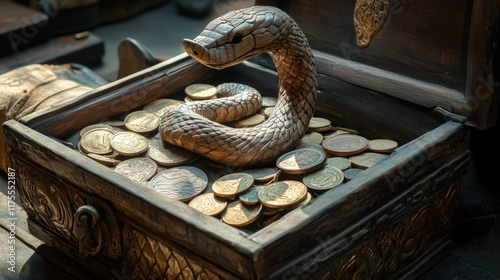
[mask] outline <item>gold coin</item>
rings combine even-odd
[[[331,121],[325,118],[316,117],[312,117],[309,124],[308,130],[311,131],[317,131],[318,129],[320,130],[326,127],[327,128],[329,128],[331,125]]]
[[[187,96],[188,97],[193,100],[205,100],[213,98],[217,94],[217,90],[215,86],[208,84],[193,84],[191,85],[190,85],[185,88],[185,92]]]
[[[278,171],[276,168],[268,167],[264,168],[259,168],[243,170],[242,172],[245,173],[249,174],[253,177],[255,182],[260,182],[258,183],[267,182],[273,179],[276,175]]]
[[[193,208],[206,215],[212,216],[216,216],[223,212],[227,205],[227,199],[217,196],[213,193],[206,193],[195,197],[190,201],[188,205]]]
[[[138,110],[140,111],[135,111],[127,115],[124,120],[125,126],[131,131],[139,133],[148,133],[157,130],[161,121],[159,117],[154,113],[143,110]]]
[[[240,227],[248,225],[254,222],[260,216],[262,209],[262,204],[254,205],[246,205],[242,204],[239,200],[232,201],[234,202],[229,203],[226,209],[223,213],[221,219],[225,223],[236,227]]]
[[[236,128],[240,128],[249,127],[255,126],[264,122],[265,121],[265,117],[263,115],[259,114],[255,114],[253,115],[243,119],[236,121],[232,122],[232,126]]]
[[[274,110],[274,107],[265,107],[264,109],[264,107],[258,112],[266,118],[264,119],[268,119]]]
[[[259,203],[260,202],[258,198],[258,193],[262,187],[263,186],[254,186],[247,191],[246,192],[239,195],[239,199],[243,204],[250,205],[254,205]]]
[[[332,166],[337,168],[341,170],[345,170],[351,167],[351,162],[349,159],[342,157],[334,157],[330,158],[327,158],[325,165],[328,166]]]
[[[104,124],[102,124],[98,123],[100,124],[95,124],[87,126],[80,130],[80,137],[82,137],[88,132],[95,129],[111,131],[113,131],[113,129],[110,125]]]
[[[307,187],[302,182],[296,181],[286,180],[273,183],[261,189],[258,194],[259,199],[264,206],[271,208],[286,208],[291,207],[302,202],[306,198],[307,192]]]
[[[151,138],[151,144],[148,150],[148,156],[160,165],[170,167],[184,165],[194,161],[197,157],[197,155],[185,149],[176,146],[166,142],[161,139],[161,135],[159,133],[155,135],[155,137]]]
[[[111,153],[113,151],[110,142],[113,137],[114,137],[114,133],[108,130],[102,129],[94,129],[84,134],[79,143],[81,148],[83,152],[88,153],[99,154],[99,155]]]
[[[204,191],[208,184],[208,177],[203,171],[195,167],[189,166],[181,166],[177,167],[174,167],[161,172],[151,179],[148,185],[150,187],[172,199],[173,199],[185,202],[189,201]]]
[[[348,156],[360,153],[366,150],[368,146],[368,140],[362,136],[350,134],[344,134],[333,137],[329,137],[324,139],[322,143],[323,148],[332,155],[337,156]]]
[[[344,171],[343,170],[345,180],[348,181],[352,180],[353,179],[359,175],[363,170],[364,169],[355,168],[351,168]]]
[[[168,113],[171,110],[183,104],[184,102],[178,100],[172,99],[158,99],[156,100],[151,102],[147,104],[143,107],[143,110],[156,114],[158,117],[162,118],[164,114]]]
[[[309,192],[308,192],[305,199],[300,203],[296,205],[291,207],[289,210],[298,208],[307,204],[310,202],[311,202],[312,198],[312,194]]]
[[[353,156],[349,157],[349,159],[352,163],[353,166],[363,169],[369,168],[379,161],[387,157],[388,157],[388,155],[376,153],[369,152],[365,152],[358,155]]]
[[[129,156],[134,156],[139,155],[147,151],[149,144],[149,140],[143,136],[139,134],[132,132],[120,132],[113,136],[111,140],[111,146],[113,150],[122,155]]]
[[[119,173],[135,181],[140,182],[145,182],[151,179],[157,172],[158,168],[155,162],[148,158],[133,158],[131,159],[125,160],[116,165],[114,171]]]
[[[238,195],[246,191],[253,186],[254,182],[254,178],[250,174],[244,173],[232,173],[221,177],[215,181],[212,185],[212,191],[217,195],[223,197],[233,197]]]
[[[389,153],[393,151],[394,149],[398,147],[398,143],[396,141],[387,139],[374,139],[369,141],[368,146],[368,151],[383,153]]]
[[[320,145],[323,140],[323,136],[321,133],[317,132],[311,132],[303,136],[299,144],[316,144]]]
[[[308,175],[303,178],[303,183],[308,187],[313,190],[319,191],[323,191],[331,189],[339,185],[343,182],[344,178],[343,172],[339,169],[335,167],[327,166],[313,173]]]
[[[284,173],[293,174],[306,174],[318,169],[323,165],[326,159],[326,155],[324,151],[312,148],[303,148],[288,152],[278,158],[276,162],[277,167],[281,169]]]

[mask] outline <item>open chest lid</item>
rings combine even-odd
[[[314,0],[300,1],[257,0],[255,5],[264,5],[275,6],[287,12],[298,24],[305,33],[314,52],[318,73],[407,101],[433,110],[452,120],[483,130],[493,126],[496,120],[499,100],[497,92],[500,87],[500,77],[498,69],[499,51],[499,25],[500,1],[452,0],[437,1],[361,0],[352,1],[338,0]]]

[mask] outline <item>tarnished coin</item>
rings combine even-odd
[[[262,107],[274,107],[277,103],[277,97],[262,96]]]
[[[82,137],[88,132],[95,129],[111,131],[113,131],[113,127],[109,125],[105,124],[103,124],[97,123],[99,124],[95,124],[87,126],[80,130],[80,137]]]
[[[265,117],[263,115],[259,114],[254,114],[254,115],[232,122],[232,126],[236,128],[240,128],[249,127],[255,126],[264,122],[265,121]]]
[[[348,158],[340,157],[334,157],[330,158],[327,158],[325,165],[328,166],[332,166],[337,168],[341,170],[345,170],[351,167],[351,162]]]
[[[180,147],[171,144],[166,142],[161,139],[161,136],[158,132],[151,140],[151,144],[148,150],[148,156],[160,165],[170,167],[184,165],[191,162],[198,157],[196,154]]]
[[[389,153],[393,151],[394,149],[398,147],[398,143],[396,141],[388,139],[374,139],[369,141],[368,146],[368,151],[383,153]]]
[[[138,110],[140,111],[135,111],[127,115],[124,120],[125,126],[131,131],[139,133],[149,133],[158,129],[160,122],[160,117],[154,113],[148,111],[142,110]]]
[[[129,156],[134,156],[139,155],[147,151],[149,144],[149,140],[143,136],[139,134],[132,132],[120,132],[113,136],[111,140],[111,146],[113,150],[122,155]]]
[[[276,175],[278,171],[276,168],[268,167],[266,168],[262,168],[248,169],[241,172],[243,172],[249,174],[253,176],[255,182],[267,182],[273,179]]]
[[[365,152],[358,155],[353,156],[349,157],[349,159],[352,163],[353,166],[363,169],[369,168],[370,167],[379,161],[387,157],[388,157],[388,155],[376,153],[369,152]]]
[[[163,115],[167,113],[174,108],[175,108],[183,104],[184,102],[178,100],[172,99],[158,99],[156,100],[151,102],[147,104],[143,107],[143,110],[156,114],[158,117],[162,118]]]
[[[157,172],[157,167],[156,163],[152,160],[148,158],[134,158],[125,160],[115,166],[114,171],[119,173],[135,181],[140,182],[145,182],[151,179]]]
[[[321,169],[313,173],[308,175],[303,178],[303,183],[308,187],[313,190],[319,191],[323,191],[331,189],[339,185],[343,182],[344,178],[343,172],[339,168],[328,166],[326,166]]]
[[[315,144],[319,145],[321,144],[323,140],[323,136],[321,133],[317,132],[311,132],[303,136],[299,144]]]
[[[215,86],[208,84],[193,84],[191,85],[190,85],[185,88],[185,92],[187,96],[188,97],[193,100],[204,100],[213,98],[217,94],[217,90]]]
[[[363,170],[364,169],[355,168],[351,168],[344,171],[343,170],[345,180],[348,181],[352,180],[353,179],[359,175]]]
[[[243,173],[230,173],[232,174],[225,175],[216,180],[212,185],[212,191],[217,195],[223,197],[234,197],[246,191],[252,187],[254,183],[254,179],[251,174]]]
[[[190,201],[188,205],[193,208],[206,215],[212,216],[216,216],[223,212],[227,205],[227,199],[217,196],[213,193],[205,193],[195,197]]]
[[[260,216],[262,209],[262,204],[254,205],[247,205],[243,204],[238,200],[236,200],[230,203],[229,203],[226,209],[223,213],[221,218],[224,223],[237,227],[240,227],[248,225],[254,222]]]
[[[316,117],[312,117],[309,124],[308,131],[322,131],[322,129],[327,128],[329,128],[331,125],[331,121],[325,118]]]
[[[258,193],[262,187],[263,186],[254,186],[247,191],[246,192],[239,195],[239,199],[243,204],[250,205],[254,205],[260,203],[259,199],[258,198]]]
[[[351,134],[344,134],[333,137],[329,137],[324,139],[322,145],[325,150],[332,155],[337,156],[348,156],[360,153],[366,150],[368,146],[368,140],[362,136]]]
[[[181,166],[168,169],[159,173],[149,181],[148,186],[172,199],[179,200],[185,202],[189,201],[196,196],[202,193],[206,188],[208,184],[208,177],[203,171],[195,167],[189,166]]]
[[[273,183],[261,189],[258,194],[259,199],[264,206],[271,208],[286,208],[291,207],[298,204],[303,201],[306,197],[307,193],[307,187],[302,182],[296,181],[286,180]]]
[[[116,135],[114,133],[108,130],[102,129],[94,129],[84,134],[79,143],[81,148],[83,152],[88,153],[99,154],[99,155],[111,153],[113,150],[110,143],[112,138]]]
[[[103,155],[88,153],[90,154],[86,154],[87,156],[97,162],[109,167],[116,166],[120,161],[115,159],[115,158],[104,156]]]
[[[276,162],[277,167],[281,169],[284,173],[293,174],[306,174],[318,169],[323,165],[326,159],[326,155],[324,151],[312,148],[304,148],[291,151],[279,157]]]

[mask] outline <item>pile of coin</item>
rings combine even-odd
[[[158,130],[161,118],[164,114],[186,102],[217,98],[215,86],[207,84],[194,84],[185,88],[185,97],[183,101],[172,99],[160,99],[147,104],[140,109],[84,128],[67,140],[76,144],[79,150],[90,158],[147,187],[153,189],[170,198],[184,202],[201,213],[215,217],[227,224],[249,230],[262,228],[276,221],[288,212],[309,203],[324,192],[337,187],[353,179],[365,170],[385,158],[398,146],[398,142],[388,139],[368,139],[360,135],[356,130],[332,126],[332,120],[313,116],[307,133],[303,138],[297,148],[279,157],[274,165],[251,169],[232,169],[204,159],[182,148],[171,145],[162,140]],[[256,126],[270,116],[277,98],[264,97],[262,110],[256,115],[230,125],[237,127]]]

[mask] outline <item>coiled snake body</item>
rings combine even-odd
[[[317,96],[317,77],[314,59],[306,38],[294,20],[284,12],[275,7],[255,6],[248,8],[230,12],[214,20],[193,40],[184,39],[184,48],[191,57],[201,63],[216,69],[220,69],[237,64],[251,57],[265,52],[269,54],[276,66],[279,79],[279,89],[278,100],[273,112],[265,122],[257,126],[246,128],[232,128],[219,123],[227,121],[226,117],[242,118],[258,111],[261,105],[260,95],[250,87],[244,88],[243,93],[233,95],[229,93],[224,94],[229,97],[203,102],[187,103],[171,111],[162,118],[160,129],[163,140],[199,154],[208,159],[224,164],[243,167],[264,165],[276,160],[280,155],[295,148],[307,130],[310,120],[314,113]],[[243,86],[238,84],[222,84],[218,88],[237,87]],[[248,92],[250,99],[244,99]]]

